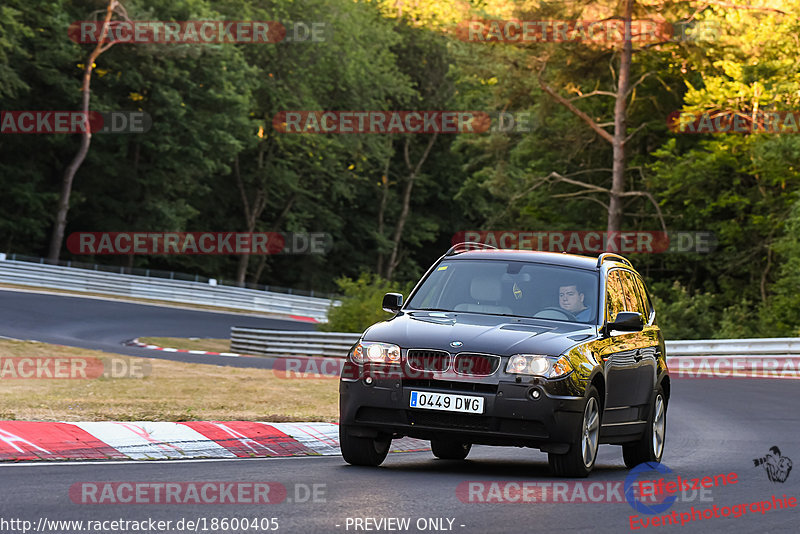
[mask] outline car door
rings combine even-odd
[[[655,352],[658,347],[657,327],[653,327],[650,310],[645,304],[646,294],[642,294],[643,284],[637,274],[631,271],[625,270],[621,272],[623,281],[623,289],[625,293],[626,310],[641,313],[645,326],[642,331],[630,333],[630,342],[637,348],[634,357],[636,362],[635,369],[634,381],[630,386],[635,389],[634,406],[649,406],[650,398],[655,382],[656,368]]]
[[[642,332],[643,342],[640,352],[642,359],[640,363],[642,367],[641,372],[643,383],[651,388],[647,392],[648,396],[654,386],[658,375],[658,358],[660,357],[661,345],[661,334],[660,329],[655,322],[655,312],[643,281],[638,274],[632,273],[634,280],[644,313],[644,328]]]
[[[639,362],[636,358],[638,353],[640,340],[638,333],[616,331],[612,330],[599,346],[599,354],[604,362],[606,382],[606,400],[602,424],[606,425],[625,422],[637,419],[639,410],[636,406],[640,401],[640,393],[637,383],[637,374]],[[609,270],[606,277],[605,298],[605,322],[612,322],[620,311],[638,311],[638,305],[632,310],[626,309],[631,307],[630,298],[625,291],[626,282],[623,275],[624,270],[618,268]],[[633,293],[634,300],[637,295]]]

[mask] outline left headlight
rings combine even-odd
[[[394,344],[383,343],[379,342],[362,342],[357,344],[353,351],[352,358],[354,362],[360,364],[368,362],[383,363],[399,363],[401,358],[400,347]]]
[[[541,376],[547,378],[558,378],[566,375],[573,370],[566,356],[553,356],[529,354],[518,354],[511,357],[508,362],[506,368],[506,373]]]

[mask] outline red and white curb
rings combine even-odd
[[[251,355],[227,352],[220,352],[196,350],[181,349],[164,347],[157,346],[157,345],[142,343],[136,338],[124,343],[127,346],[135,346],[137,347],[166,352],[195,354],[206,355],[213,355],[235,357],[256,357]]]
[[[269,423],[238,421],[215,422],[209,421],[185,422],[46,422],[0,421],[0,461],[115,459],[151,460],[199,458],[229,458],[278,457],[321,455],[328,456],[340,454],[338,432],[338,425],[330,423]],[[402,438],[392,442],[391,452],[409,452],[429,450],[428,442],[412,438]]]
[[[315,323],[319,323],[321,322],[317,319],[313,317],[306,316],[292,315],[288,315],[288,318],[292,320],[303,322]]]

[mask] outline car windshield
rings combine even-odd
[[[464,312],[537,318],[586,323],[594,323],[596,318],[598,281],[596,272],[568,267],[516,261],[480,260],[453,260],[443,262],[431,273],[407,305],[405,309]]]

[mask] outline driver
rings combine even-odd
[[[562,309],[571,313],[580,321],[589,321],[591,316],[591,310],[584,303],[585,294],[578,283],[570,285],[563,285],[559,287],[559,305]]]

